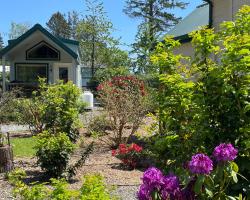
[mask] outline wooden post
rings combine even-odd
[[[7,145],[6,145],[2,147],[0,147],[0,173],[4,173],[9,172],[13,169],[13,151],[11,146]]]
[[[12,170],[14,165],[13,164],[13,152],[12,148],[10,144],[9,133],[7,133],[7,140],[8,144],[6,145],[3,143],[2,145],[4,146],[0,146],[0,173],[4,173],[9,172]]]

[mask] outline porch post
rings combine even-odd
[[[6,59],[3,55],[2,60],[2,91],[5,92],[6,90],[6,65],[5,67],[6,63]]]

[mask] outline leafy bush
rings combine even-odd
[[[237,150],[230,144],[221,144],[215,148],[213,154],[214,162],[206,155],[201,153],[194,155],[191,160],[185,166],[187,170],[186,177],[181,180],[175,175],[170,173],[169,175],[165,176],[163,174],[159,169],[152,167],[145,171],[142,179],[143,183],[140,187],[138,194],[138,200],[163,200],[168,199],[173,200],[180,199],[178,200],[193,199],[237,199],[227,194],[229,184],[237,183],[238,179],[237,178],[238,168],[237,164],[233,161],[237,155]],[[238,196],[241,200],[242,194],[239,194]]]
[[[16,96],[20,94],[20,91],[18,90],[7,91],[3,92],[0,89],[0,123],[8,123],[13,121],[17,121],[17,114],[15,111],[15,104]]]
[[[123,164],[128,167],[133,168],[138,167],[139,165],[139,163],[142,158],[142,152],[143,148],[140,146],[136,144],[132,144],[128,146],[129,145],[121,144],[119,145],[119,149],[115,150],[112,150],[112,156],[114,156],[122,160]]]
[[[112,129],[111,125],[112,126],[110,122],[107,118],[107,116],[106,114],[102,114],[102,115],[95,116],[88,124],[87,129],[88,135],[93,135],[102,136],[106,134],[104,133],[108,130],[110,130]]]
[[[213,29],[202,29],[191,34],[193,44],[195,51],[195,55],[191,63],[181,55],[177,55],[173,53],[174,49],[179,47],[180,43],[170,38],[166,38],[164,43],[158,44],[154,54],[152,60],[162,73],[160,77],[161,86],[159,94],[159,104],[160,134],[155,137],[152,149],[158,157],[168,162],[166,168],[170,169],[176,172],[187,158],[187,156],[196,152],[201,152],[212,153],[213,145],[225,141],[235,144],[239,149],[239,155],[238,162],[242,174],[249,178],[250,165],[249,142],[250,138],[249,129],[250,120],[249,113],[249,107],[250,101],[249,96],[250,88],[249,63],[250,50],[249,46],[250,38],[249,34],[250,6],[244,6],[237,15],[234,22],[226,22],[221,25],[221,30],[215,33]],[[238,183],[241,191],[248,186],[242,186],[244,179],[241,179],[242,183]],[[154,151],[156,146],[159,151]],[[186,62],[182,62],[184,58]]]
[[[70,156],[72,153],[74,149],[74,145],[70,140],[66,133],[59,133],[51,135],[51,133],[47,131],[44,131],[44,132],[38,135],[37,138],[37,143],[35,147],[36,151],[36,155],[38,159],[38,163],[41,167],[43,169],[50,175],[56,177],[58,177],[62,175],[65,171],[67,167]]]
[[[103,177],[99,175],[87,175],[83,177],[84,182],[80,190],[73,190],[69,189],[69,186],[65,179],[50,179],[51,187],[46,186],[47,183],[39,184],[35,183],[30,186],[26,185],[22,180],[26,177],[24,171],[17,169],[18,172],[14,171],[9,175],[10,179],[9,179],[14,186],[13,192],[15,199],[26,200],[46,200],[44,199],[53,200],[79,200],[77,199],[86,200],[94,200],[98,199],[107,200],[117,199],[109,194],[111,191],[104,183]],[[22,176],[18,175],[21,174]]]
[[[84,182],[80,190],[80,199],[83,200],[94,200],[98,199],[107,200],[116,199],[110,195],[110,192],[105,185],[102,176],[98,175],[92,176],[94,175],[86,175],[83,180],[84,180]]]
[[[127,139],[124,140],[123,136],[124,134],[124,128],[129,125],[132,127],[131,131],[129,135],[131,135],[135,133],[141,123],[143,118],[147,111],[147,96],[145,90],[144,83],[140,80],[133,76],[123,76],[119,77],[115,77],[110,80],[103,83],[98,86],[99,98],[103,105],[108,115],[108,119],[112,126],[112,135],[110,140],[115,143],[110,145],[118,146],[121,142],[127,143]]]
[[[98,69],[95,73],[94,79],[98,81],[100,83],[107,81],[113,78],[113,77],[122,76],[126,76],[130,74],[129,68],[123,67],[115,67],[117,68],[112,67],[108,67],[106,68],[102,68]]]
[[[40,80],[40,88],[38,92],[34,92],[32,98],[28,99],[19,100],[18,105],[19,111],[19,115],[20,123],[24,124],[28,124],[35,134],[40,133],[45,130],[49,130],[53,134],[59,132],[63,132],[67,134],[73,142],[77,138],[78,134],[77,128],[79,124],[79,114],[82,109],[83,104],[80,100],[80,89],[71,82],[64,84],[61,82],[57,84],[51,85],[45,84],[44,80]]]

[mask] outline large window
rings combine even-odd
[[[60,60],[60,54],[58,50],[54,48],[46,42],[43,41],[37,44],[26,52],[26,59],[29,60]]]
[[[81,68],[82,80],[82,86],[84,87],[88,87],[90,85],[90,81],[92,78],[92,69],[88,67],[83,67]]]
[[[42,78],[47,78],[48,76],[48,65],[46,64],[16,64],[15,67],[16,77],[16,81],[26,83],[37,83],[39,77]]]

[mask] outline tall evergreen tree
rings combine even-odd
[[[70,37],[73,39],[77,39],[77,27],[80,21],[79,14],[75,11],[71,11],[73,12],[68,12],[68,24],[70,28]]]
[[[4,48],[4,44],[3,39],[0,33],[0,50]]]
[[[179,0],[126,0],[126,6],[124,9],[124,11],[129,17],[142,19],[142,23],[138,26],[138,32],[136,38],[136,42],[132,46],[132,53],[136,53],[136,54],[139,59],[143,58],[145,60],[142,64],[144,65],[138,67],[143,73],[149,70],[142,68],[149,68],[147,60],[148,60],[149,53],[153,50],[154,46],[161,35],[168,30],[178,22],[180,18],[175,16],[172,11],[177,8],[184,9],[187,4]],[[142,62],[139,60],[137,60],[137,64]],[[137,54],[138,51],[141,54]]]
[[[55,36],[69,39],[71,35],[71,30],[70,25],[69,25],[67,20],[65,19],[65,15],[59,12],[55,12],[57,13],[54,13],[46,24],[50,32]]]

